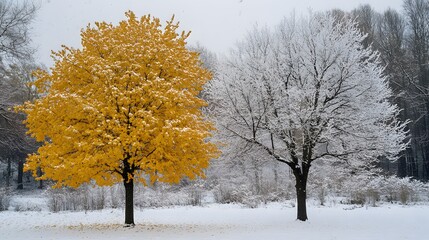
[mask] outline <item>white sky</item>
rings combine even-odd
[[[174,13],[176,21],[180,21],[181,30],[192,31],[189,41],[192,45],[197,42],[211,50],[219,54],[224,53],[243,37],[246,32],[255,24],[273,26],[279,23],[284,16],[289,16],[294,10],[297,15],[308,13],[310,7],[313,11],[326,10],[337,8],[348,11],[355,8],[362,4],[368,3],[377,11],[381,12],[390,7],[401,12],[403,0],[40,0],[41,8],[33,25],[33,41],[38,50],[37,56],[38,60],[49,67],[53,64],[50,56],[51,50],[59,50],[62,44],[73,47],[80,47],[80,30],[95,21],[103,21],[115,23],[125,18],[124,13],[128,10],[134,11],[138,16],[148,14],[159,18],[164,22],[169,20]]]

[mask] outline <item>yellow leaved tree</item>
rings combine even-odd
[[[109,23],[99,22],[82,30],[82,49],[77,49],[65,47],[54,54],[55,64],[50,73],[43,71],[36,72],[37,80],[34,85],[40,90],[43,97],[32,103],[25,103],[20,109],[28,115],[26,122],[30,134],[43,144],[36,153],[28,157],[26,168],[36,174],[39,167],[43,172],[41,179],[51,179],[56,181],[56,186],[66,186],[77,187],[83,183],[92,181],[101,186],[122,182],[125,187],[125,225],[134,225],[133,202],[133,182],[147,183],[148,175],[151,182],[157,181],[176,183],[183,177],[195,178],[203,175],[203,169],[207,167],[210,159],[217,157],[219,153],[216,145],[207,140],[214,128],[211,122],[207,121],[201,111],[207,102],[197,97],[204,85],[211,77],[211,73],[203,67],[198,54],[187,49],[186,42],[189,33],[177,33],[178,26],[172,19],[162,26],[159,19],[146,15],[138,19],[133,12],[126,12],[127,20],[122,21],[116,26]]]

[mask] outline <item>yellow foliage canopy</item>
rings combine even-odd
[[[202,169],[206,168],[210,159],[218,156],[217,146],[206,139],[211,136],[210,131],[214,130],[212,123],[204,119],[201,108],[206,105],[205,101],[197,97],[204,85],[211,77],[210,72],[203,67],[198,54],[186,49],[186,40],[189,34],[176,34],[178,26],[171,20],[162,27],[159,19],[148,16],[137,18],[132,12],[128,12],[126,21],[120,22],[118,26],[103,22],[96,23],[94,27],[89,26],[81,32],[82,42],[82,50],[65,47],[54,54],[55,64],[50,73],[42,71],[36,73],[38,79],[35,84],[44,97],[20,107],[28,116],[26,122],[30,134],[43,144],[36,153],[28,157],[26,169],[35,173],[40,166],[44,174],[40,179],[54,179],[58,186],[66,185],[76,187],[85,182],[95,180],[98,185],[109,185],[134,178],[146,183],[142,175],[150,176],[151,181],[177,182],[184,176],[192,178],[203,175]]]

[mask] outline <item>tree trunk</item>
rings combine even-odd
[[[402,155],[398,160],[397,176],[401,178],[403,178],[407,176],[407,171],[406,156],[410,156],[409,150],[407,149],[403,157]]]
[[[307,164],[302,164],[301,168],[298,168],[294,169],[294,175],[296,180],[296,184],[297,206],[297,220],[304,221],[308,220],[307,213],[306,202],[306,198],[307,194],[306,189],[307,180],[310,166]],[[302,167],[302,172],[301,170]]]
[[[304,221],[308,220],[307,214],[306,203],[306,181],[304,181],[302,175],[299,176],[301,177],[296,178],[296,184],[297,204],[297,220]]]
[[[128,181],[126,180],[124,180],[125,192],[125,226],[127,227],[131,227],[135,225],[134,220],[134,214],[133,192],[133,179],[129,179]]]
[[[423,176],[422,180],[424,181],[428,181],[429,179],[429,144],[426,144],[425,149],[424,159],[423,166]]]
[[[39,180],[39,184],[38,189],[43,189],[44,185],[43,184],[43,180]]]
[[[37,171],[37,176],[40,177],[42,176],[42,171],[40,167],[39,167]],[[39,184],[38,189],[43,189],[43,180],[39,180]]]
[[[274,164],[275,164],[274,171],[274,179],[275,189],[277,192],[279,183],[279,181],[278,178],[279,180],[278,175],[278,169],[277,171],[278,166],[276,165],[278,165],[276,161]]]
[[[7,158],[7,167],[6,182],[6,187],[10,187],[10,181],[12,174],[11,163],[11,159],[9,158]]]
[[[258,160],[254,159],[253,160],[254,169],[255,185],[255,192],[258,194],[262,193],[261,192],[261,179],[260,179],[261,177],[259,171],[258,165],[256,161]]]
[[[18,162],[18,174],[17,185],[18,183],[17,189],[23,189],[23,174],[24,162],[21,158]]]

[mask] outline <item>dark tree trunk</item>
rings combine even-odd
[[[18,162],[18,174],[17,185],[18,183],[17,189],[23,189],[23,174],[24,162],[21,158]]]
[[[278,173],[277,167],[278,169],[277,162],[273,163],[275,164],[274,171],[274,179],[275,187],[276,191],[278,188],[279,182],[278,184],[279,180]]]
[[[134,213],[133,209],[134,205],[133,200],[133,179],[131,179],[127,181],[124,181],[125,191],[125,225],[128,226],[133,226],[135,225],[134,220]]]
[[[37,172],[37,176],[40,177],[42,176],[42,172],[41,168],[38,168]],[[43,189],[43,180],[39,180],[39,184],[38,189]]]
[[[128,163],[129,158],[127,158],[123,160],[123,162],[124,166],[122,175],[125,189],[125,227],[131,227],[135,226],[134,219],[134,210],[133,191],[134,186],[133,182],[134,172],[133,166],[131,166],[129,162]]]
[[[6,181],[6,187],[10,187],[10,179],[12,176],[12,162],[9,157],[7,160],[7,166]]]
[[[294,172],[293,171],[296,180],[296,184],[297,204],[297,220],[304,221],[308,220],[307,213],[306,202],[306,198],[307,194],[306,189],[307,180],[310,166],[306,164],[302,164],[302,172],[300,168],[295,169]]]
[[[308,220],[307,214],[306,203],[306,185],[305,187],[301,180],[297,180],[296,183],[297,203],[297,220],[304,221]]]
[[[410,163],[410,176],[411,176],[418,179],[418,175],[417,162],[420,157],[421,157],[418,152],[420,147],[422,147],[422,144],[419,144],[419,145],[415,151],[416,151],[414,156],[415,156]]]
[[[422,180],[424,181],[428,181],[429,179],[429,144],[426,144],[425,147],[425,151],[423,165],[423,176]]]
[[[6,183],[6,187],[10,187],[10,180],[12,175],[11,164],[11,160],[9,157],[7,160],[7,168]]]
[[[403,178],[407,176],[407,170],[406,157],[405,156],[401,156],[398,160],[398,168],[397,175],[398,177]],[[410,155],[408,150],[407,148],[405,155]]]

